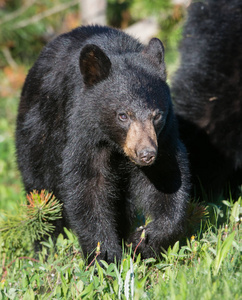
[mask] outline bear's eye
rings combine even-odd
[[[162,114],[161,113],[157,113],[154,117],[153,121],[154,119],[154,122],[157,122],[161,120],[162,116]]]
[[[128,120],[128,117],[126,113],[119,113],[118,116],[119,120],[123,121],[124,122]]]

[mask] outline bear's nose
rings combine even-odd
[[[138,154],[138,157],[140,161],[146,165],[150,165],[155,160],[156,156],[156,151],[151,149],[145,149],[141,150]]]

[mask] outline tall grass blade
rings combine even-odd
[[[217,254],[214,263],[213,271],[215,276],[217,275],[220,269],[222,263],[226,256],[230,250],[234,239],[235,233],[235,231],[234,231],[225,239],[223,243],[219,242],[221,243],[218,242],[217,247]],[[219,241],[220,239],[220,234],[218,237]]]

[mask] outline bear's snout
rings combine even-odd
[[[142,166],[148,166],[152,164],[155,160],[157,155],[157,149],[158,147],[157,138],[153,123],[149,120],[145,121],[146,122],[135,121],[131,124],[129,129],[127,135],[124,146],[124,151],[127,156],[136,164]]]
[[[137,153],[138,158],[141,164],[148,165],[152,164],[155,160],[157,153],[158,152],[154,150],[156,149],[145,148],[147,149],[143,149]]]

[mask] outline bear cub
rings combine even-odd
[[[147,47],[121,31],[107,27],[95,26],[87,26],[78,28],[53,40],[45,47],[27,76],[22,92],[17,121],[16,138],[17,157],[26,192],[44,189],[52,191],[59,200],[63,202],[63,218],[56,226],[56,235],[66,226],[72,228],[77,235],[83,252],[91,260],[98,242],[102,245],[99,258],[111,262],[122,258],[122,239],[135,247],[140,240],[141,230],[131,231],[137,212],[141,212],[152,221],[145,227],[145,239],[138,248],[143,258],[159,255],[161,249],[173,244],[183,234],[189,190],[189,171],[186,151],[179,139],[169,91],[166,81],[166,73],[164,61],[164,48],[160,40],[152,38]]]

